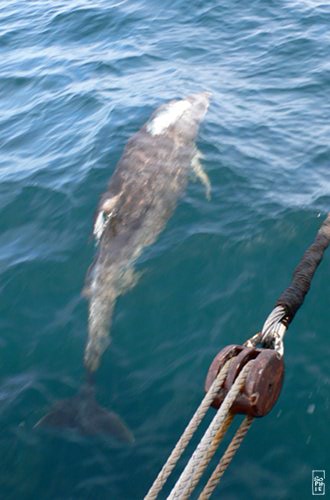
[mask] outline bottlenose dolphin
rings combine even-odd
[[[135,264],[145,247],[152,244],[156,239],[175,209],[178,199],[185,189],[192,171],[205,185],[207,198],[210,194],[210,182],[200,163],[201,155],[196,146],[195,141],[200,124],[208,109],[210,93],[204,92],[191,95],[184,99],[171,101],[157,109],[145,125],[129,140],[112,176],[106,192],[101,198],[95,218],[94,234],[98,248],[97,255],[87,275],[84,294],[89,300],[88,338],[84,356],[84,362],[88,377],[86,383],[79,394],[73,398],[57,403],[52,411],[37,424],[70,427],[86,433],[109,432],[119,439],[129,441],[133,439],[131,433],[116,415],[105,410],[96,403],[92,378],[93,373],[98,369],[102,355],[108,346],[110,325],[116,299],[137,283],[138,276],[134,269]]]

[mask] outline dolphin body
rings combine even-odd
[[[88,434],[109,433],[122,441],[132,441],[134,437],[117,415],[100,407],[95,400],[92,376],[99,366],[102,355],[109,344],[109,332],[116,299],[136,284],[138,277],[134,269],[135,264],[145,247],[152,244],[156,239],[175,209],[177,202],[186,187],[192,170],[205,186],[207,197],[210,193],[210,183],[200,163],[201,155],[197,149],[195,142],[199,127],[208,109],[210,93],[204,92],[191,95],[184,99],[171,101],[157,109],[145,125],[129,140],[112,176],[106,192],[101,198],[95,218],[94,233],[98,247],[97,255],[87,275],[84,293],[89,300],[88,340],[85,349],[84,362],[88,377],[78,396],[57,403],[49,414],[39,421],[37,425],[49,425],[57,427],[69,427]]]

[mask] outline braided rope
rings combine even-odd
[[[231,461],[249,429],[255,417],[250,416],[246,416],[242,422],[240,426],[236,432],[232,440],[228,446],[219,463],[212,474],[200,495],[198,500],[208,500],[213,492]]]
[[[232,405],[236,399],[239,393],[244,386],[248,373],[255,360],[251,360],[244,366],[224,400],[220,408],[216,414],[180,477],[167,499],[172,500],[183,500],[188,499],[198,483],[203,473],[216,450],[219,443],[217,437],[223,435],[222,426],[228,426],[228,414]]]
[[[231,361],[230,358],[225,364],[212,384],[209,390],[202,401],[176,445],[162,469],[145,497],[145,500],[152,500],[156,499],[163,486],[186,448],[205,415],[218,392],[225,380],[228,372]]]

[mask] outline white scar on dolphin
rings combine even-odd
[[[191,95],[184,99],[172,101],[158,108],[145,125],[129,140],[112,176],[105,194],[101,198],[94,222],[94,234],[97,245],[97,254],[87,276],[84,292],[89,301],[88,336],[84,357],[87,380],[79,394],[73,398],[59,402],[51,412],[37,424],[73,428],[84,433],[109,433],[124,441],[132,441],[133,436],[117,415],[104,409],[96,403],[94,394],[93,375],[100,365],[102,355],[109,344],[111,320],[117,298],[137,283],[138,277],[134,267],[144,248],[154,242],[172,214],[180,197],[186,188],[191,172],[205,185],[207,198],[210,196],[211,184],[201,164],[201,155],[196,146],[195,141],[200,124],[208,109],[210,94],[206,92]]]

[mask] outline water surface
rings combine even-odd
[[[140,499],[145,494],[203,396],[203,382],[212,357],[226,344],[240,343],[259,330],[330,207],[330,102],[329,98],[330,6],[317,0],[193,2],[137,0],[129,1],[22,1],[0,2],[0,156],[1,188],[0,207],[0,497],[6,499]],[[80,293],[94,250],[91,237],[94,210],[128,138],[146,121],[153,109],[165,101],[203,90],[211,91],[214,97],[197,141],[212,185],[212,201],[206,201],[202,184],[192,182],[159,240],[146,251],[138,266],[144,273],[137,287],[118,301],[112,332],[113,339],[97,378],[98,399],[125,419],[136,436],[136,445],[130,449],[105,440],[41,434],[31,428],[55,400],[75,394],[83,376],[82,358],[87,329],[87,305]],[[329,337],[330,255],[326,255],[315,277],[310,294],[287,334],[285,349],[286,377],[281,397],[271,415],[255,422],[214,498],[239,499],[306,499],[311,497],[311,470],[330,468],[329,399]]]

